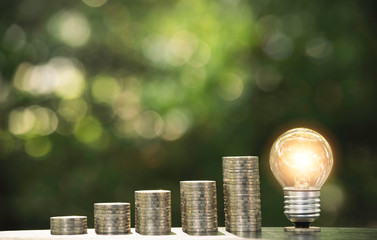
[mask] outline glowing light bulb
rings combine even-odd
[[[270,165],[272,172],[283,188],[285,199],[285,213],[289,220],[293,222],[297,228],[308,228],[310,223],[314,221],[319,216],[320,210],[319,198],[320,190],[330,173],[333,165],[333,156],[331,148],[325,138],[315,131],[305,128],[296,128],[286,132],[276,139],[271,149],[270,156]]]

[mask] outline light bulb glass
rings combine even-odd
[[[275,141],[271,149],[270,156],[270,166],[273,173],[276,178],[285,190],[320,190],[330,173],[333,165],[333,156],[331,148],[325,138],[315,131],[305,128],[295,128],[284,133]]]

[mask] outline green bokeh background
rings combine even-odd
[[[89,216],[89,227],[93,226],[93,203],[108,201],[134,202],[133,191],[144,189],[170,189],[172,193],[172,225],[180,227],[179,180],[217,180],[219,226],[224,226],[222,187],[221,157],[231,155],[260,155],[260,168],[263,226],[290,226],[283,213],[283,198],[281,188],[273,177],[268,164],[269,149],[275,138],[288,129],[301,126],[312,128],[323,134],[332,145],[335,157],[334,169],[322,191],[322,213],[316,224],[320,226],[377,226],[377,154],[376,61],[377,47],[375,1],[340,0],[326,1],[275,0],[167,1],[68,0],[62,1],[34,0],[1,0],[0,8],[0,230],[49,228],[49,216],[77,214]]]

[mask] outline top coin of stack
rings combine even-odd
[[[181,207],[181,214],[182,230],[188,234],[193,235],[217,235],[218,228],[217,215],[216,183],[215,181],[180,181]]]
[[[137,233],[144,235],[167,235],[171,233],[171,192],[167,190],[144,190],[142,191],[135,191],[135,229]]]
[[[246,232],[257,232],[261,231],[261,216],[260,193],[259,167],[258,156],[243,156],[239,157],[223,157],[223,176],[225,222],[226,230],[233,233]]]
[[[112,203],[94,203],[94,219],[95,233],[103,235],[110,235],[127,234],[131,232],[130,207],[129,203],[116,202]]]
[[[87,217],[85,216],[59,216],[55,217],[51,217],[50,220],[50,230],[52,235],[72,235],[83,234],[87,234]]]

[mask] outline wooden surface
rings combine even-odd
[[[136,233],[132,230],[132,234],[126,235],[111,236],[107,235],[96,235],[93,229],[88,229],[88,234],[84,235],[61,236],[51,235],[49,230],[33,230],[11,231],[0,231],[0,240],[32,240],[59,239],[82,240],[88,239],[125,240],[129,239],[142,240],[183,239],[193,239],[212,240],[217,239],[222,240],[230,240],[243,239],[230,233],[226,232],[224,228],[219,228],[219,232],[217,236],[191,236],[186,234],[181,231],[181,228],[172,228],[172,234],[168,236],[143,236]],[[320,233],[312,234],[299,234],[285,233],[283,228],[272,227],[265,227],[260,235],[256,236],[248,236],[249,239],[268,239],[301,240],[322,240],[326,239],[337,240],[351,240],[355,239],[359,240],[368,239],[377,239],[377,228],[322,228]]]

